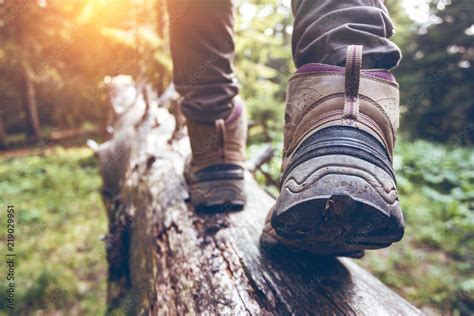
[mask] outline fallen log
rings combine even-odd
[[[196,212],[185,201],[187,197],[186,186],[182,173],[185,159],[190,152],[187,137],[172,138],[176,135],[174,119],[167,109],[152,103],[145,107],[138,97],[136,104],[124,110],[115,125],[113,138],[96,149],[104,182],[104,200],[107,207],[109,222],[109,232],[105,238],[109,268],[107,301],[109,314],[150,315],[216,314],[231,315],[288,315],[327,315],[414,315],[421,314],[418,310],[350,259],[325,258],[291,252],[282,248],[260,246],[259,239],[265,216],[275,200],[257,186],[249,172],[246,182],[249,200],[245,210],[238,212],[213,214]]]

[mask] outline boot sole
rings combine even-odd
[[[266,223],[260,238],[260,243],[264,250],[279,248],[280,247],[295,253],[308,253],[306,252],[314,253],[313,248],[306,248],[307,244],[304,243],[304,241],[301,243],[296,240],[291,240],[283,239],[276,235],[275,231],[270,223]],[[355,251],[346,251],[338,253],[336,252],[329,253],[330,256],[347,257],[358,259],[362,258],[364,255],[364,250],[357,250]],[[316,252],[316,255],[327,255],[329,254],[320,253]]]
[[[190,201],[194,206],[196,210],[201,211],[222,212],[240,210],[243,208],[246,203],[246,197],[244,189],[244,179],[232,179],[230,180],[217,180],[198,182],[190,184]]]
[[[368,249],[377,249],[386,247],[402,239],[404,232],[403,216],[400,208],[394,181],[384,170],[364,160],[344,155],[329,155],[311,159],[295,167],[287,176],[271,219],[271,225],[279,236],[285,239],[295,241],[305,246],[303,248],[317,254],[330,255],[337,255],[343,253],[351,253]]]

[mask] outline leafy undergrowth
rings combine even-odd
[[[84,148],[56,149],[47,149],[43,154],[12,158],[0,158],[0,205],[14,205],[17,220],[15,250],[16,254],[15,287],[15,314],[26,315],[38,313],[42,315],[54,314],[59,311],[64,314],[99,315],[105,312],[106,263],[104,246],[100,239],[100,235],[106,233],[106,216],[100,196],[101,181],[98,172],[96,162],[91,150]],[[4,294],[6,290],[6,282],[0,282],[1,301],[0,314],[7,314],[8,310],[4,306]],[[0,238],[1,244],[5,244],[5,237],[3,233]]]
[[[376,251],[368,251],[364,259],[359,261],[361,265],[373,272],[376,276],[412,303],[427,310],[443,314],[474,314],[474,274],[473,270],[474,250],[474,152],[472,148],[452,148],[423,141],[408,142],[402,139],[397,145],[394,163],[397,173],[397,180],[401,203],[407,225],[404,239],[390,248]],[[275,158],[270,164],[263,166],[264,171],[276,178],[279,176],[280,160]],[[250,146],[250,156],[257,153],[259,146]],[[259,172],[256,179],[261,183],[265,183],[265,177]],[[274,188],[269,188],[270,193],[277,193]],[[281,143],[275,146],[281,149]]]
[[[361,264],[368,268],[384,282],[396,290],[409,300],[418,306],[435,309],[443,314],[474,314],[474,276],[473,265],[474,243],[474,151],[470,148],[452,148],[421,141],[411,143],[402,141],[398,145],[394,162],[397,173],[397,180],[401,203],[407,225],[404,239],[399,243],[385,250],[369,252]]]

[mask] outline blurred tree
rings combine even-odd
[[[43,125],[58,128],[80,127],[87,122],[95,124],[103,121],[107,105],[101,87],[103,77],[126,74],[136,77],[140,74],[155,85],[156,91],[162,91],[171,79],[171,66],[169,58],[167,40],[163,38],[166,21],[163,0],[116,0],[71,0],[67,1],[53,0],[23,0],[15,1],[0,1],[0,85],[0,100],[6,131],[11,132],[21,132],[30,127],[35,135],[39,135],[38,115],[35,115],[34,105],[37,104],[39,118]],[[155,8],[160,8],[161,12],[157,12]]]
[[[402,124],[413,135],[440,141],[447,141],[454,144],[465,143],[471,143],[474,139],[474,100],[473,96],[474,86],[474,72],[472,67],[474,62],[474,7],[471,0],[456,0],[450,1],[432,0],[431,5],[431,14],[437,17],[431,25],[419,25],[417,33],[410,41],[403,43],[404,59],[397,73],[401,88],[402,103],[405,107]]]
[[[2,16],[1,22],[2,28],[1,39],[3,51],[2,66],[2,72],[6,70],[8,76],[2,76],[6,82],[2,82],[7,85],[6,89],[17,91],[15,101],[21,104],[28,123],[26,127],[27,134],[32,139],[37,141],[40,137],[40,124],[36,99],[36,88],[31,67],[32,61],[37,55],[40,48],[36,43],[35,38],[38,35],[37,28],[33,27],[32,23],[26,23],[26,18],[36,20],[42,19],[37,10],[39,7],[35,2],[23,0],[18,2],[9,1],[3,3],[1,8]],[[17,69],[14,73],[8,73],[8,66]]]

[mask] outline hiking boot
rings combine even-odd
[[[309,64],[301,67],[289,81],[285,119],[284,149],[280,187],[280,195],[268,217],[262,238],[267,240],[272,238],[291,247],[323,255],[361,256],[363,249],[384,248],[401,239],[404,232],[404,222],[398,199],[392,161],[392,156],[399,119],[399,96],[398,85],[391,73],[385,70],[361,70],[362,58],[362,46],[348,46],[346,68],[320,64]]]
[[[235,98],[233,112],[225,119],[220,119],[210,123],[187,120],[188,131],[192,152],[192,156],[185,169],[185,177],[189,186],[190,201],[196,209],[201,210],[223,211],[240,209],[246,204],[246,198],[244,190],[244,170],[247,129],[247,125],[245,108],[239,99]]]

